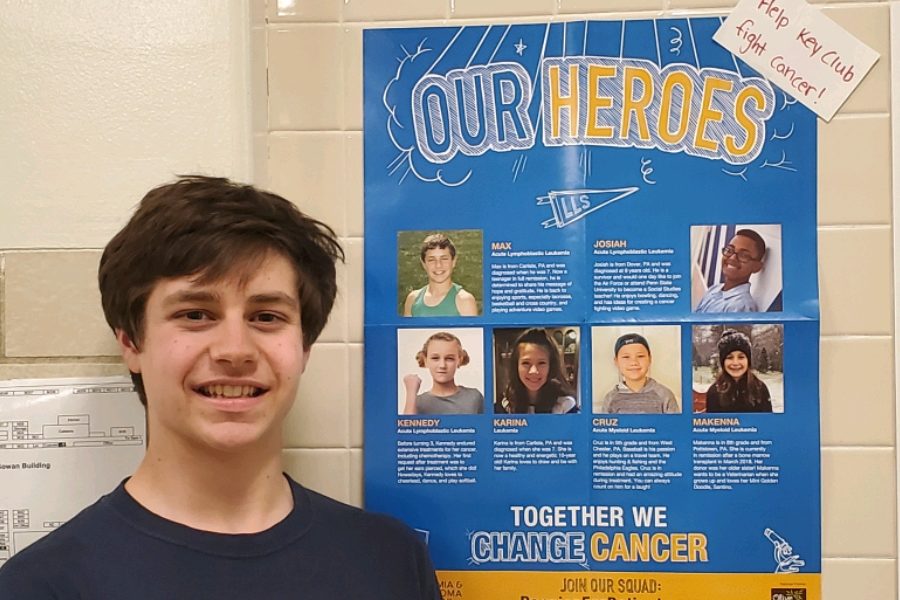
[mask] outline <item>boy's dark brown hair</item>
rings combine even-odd
[[[242,282],[248,278],[271,251],[283,256],[293,265],[297,275],[303,343],[308,349],[317,338],[327,321],[337,293],[335,263],[344,260],[344,254],[334,231],[328,226],[300,212],[295,205],[278,195],[222,178],[188,175],[153,189],[144,196],[128,223],[107,245],[101,257],[98,276],[102,305],[107,322],[114,331],[121,330],[138,349],[142,343],[146,301],[160,279],[195,275],[197,283],[214,282],[235,274]],[[140,374],[131,374],[142,403],[146,406],[147,400]]]
[[[427,251],[437,249],[449,249],[452,258],[455,258],[456,254],[456,250],[455,246],[448,236],[442,233],[435,233],[427,236],[423,241],[420,248],[420,259],[424,262]]]

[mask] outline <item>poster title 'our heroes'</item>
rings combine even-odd
[[[423,156],[432,163],[441,164],[452,160],[459,153],[470,156],[532,148],[539,133],[545,146],[586,145],[652,148],[740,164],[752,162],[759,154],[765,142],[765,123],[774,111],[775,95],[768,81],[756,77],[744,78],[733,72],[714,68],[698,69],[686,64],[673,64],[662,68],[647,60],[580,56],[547,58],[541,61],[539,99],[532,98],[534,83],[522,64],[507,62],[451,70],[445,74],[426,74],[413,86],[411,99],[416,145]],[[538,133],[528,111],[534,99],[540,102],[542,120]]]

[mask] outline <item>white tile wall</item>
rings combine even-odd
[[[342,118],[342,103],[338,100],[342,93],[341,29],[336,25],[285,25],[269,30],[268,41],[269,124],[272,131],[314,131],[339,129]]]
[[[447,0],[394,0],[387,2],[380,0],[344,0],[343,17],[344,21],[402,21],[428,19],[442,19],[448,16],[449,6]]]
[[[118,347],[102,313],[97,285],[97,271],[100,255],[98,251],[47,251],[10,253],[4,257],[3,304],[5,351],[6,357],[40,357],[109,356],[118,354]]]
[[[818,158],[820,166],[827,161],[828,167],[818,169],[819,223],[825,225],[856,224],[890,224],[891,214],[891,192],[890,161],[884,159],[891,155],[891,142],[890,119],[888,115],[863,115],[837,116],[829,123],[819,122]]]
[[[321,342],[313,346],[306,370],[302,377],[296,401],[285,423],[284,432],[286,448],[349,448],[349,413],[350,407],[348,378],[344,375],[349,371],[348,346],[343,344]]]

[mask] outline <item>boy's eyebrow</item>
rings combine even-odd
[[[180,290],[164,298],[163,305],[168,306],[184,303],[208,303],[217,301],[221,297],[217,294],[207,290]]]
[[[284,304],[295,310],[299,308],[299,303],[297,299],[291,295],[283,292],[267,292],[265,293],[255,294],[248,299],[249,302],[255,304]]]
[[[184,303],[212,303],[220,301],[221,296],[214,292],[206,290],[180,290],[164,298],[163,305],[167,307]],[[283,292],[263,292],[265,293],[254,294],[248,298],[248,303],[259,305],[284,304],[295,310],[299,308],[299,301],[291,295]]]

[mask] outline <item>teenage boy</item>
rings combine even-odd
[[[645,337],[635,333],[621,335],[617,340],[615,346],[614,363],[619,373],[620,382],[602,399],[599,413],[646,414],[681,413],[680,407],[672,391],[650,377],[651,355],[648,342]]]
[[[54,532],[11,558],[0,572],[0,598],[37,600],[84,598],[146,600],[183,598],[250,599],[439,599],[434,573],[424,547],[404,526],[390,518],[368,514],[305,489],[282,472],[282,424],[294,400],[312,346],[326,322],[336,294],[335,262],[344,255],[331,228],[306,216],[282,197],[223,179],[191,176],[149,191],[126,226],[109,242],[100,260],[99,281],[103,308],[147,414],[149,443],[145,457],[132,477]]]
[[[408,294],[404,307],[404,316],[420,317],[425,316],[477,316],[477,304],[474,296],[452,280],[452,274],[457,262],[456,249],[451,240],[441,232],[427,236],[423,241],[420,250],[420,262],[428,278],[427,285]]]
[[[758,312],[758,306],[750,291],[749,277],[763,269],[766,250],[765,240],[753,229],[739,229],[722,251],[722,273],[723,281],[707,290],[696,307],[695,312]]]

